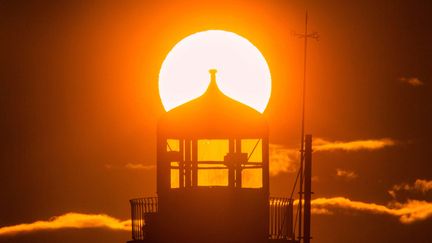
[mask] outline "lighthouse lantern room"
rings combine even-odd
[[[171,110],[163,115],[158,123],[157,136],[157,197],[131,200],[132,212],[132,242],[167,243],[191,243],[195,242],[212,243],[266,243],[270,241],[293,242],[292,217],[292,200],[285,198],[269,198],[269,147],[267,122],[261,113],[224,95],[218,88],[216,80],[217,71],[213,69],[209,71],[211,81],[207,90],[202,96]]]

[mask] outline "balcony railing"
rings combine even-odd
[[[269,239],[275,239],[280,240],[285,239],[293,239],[292,228],[292,200],[288,198],[272,197],[269,200]],[[145,229],[146,219],[152,214],[158,212],[158,197],[149,197],[130,200],[131,207],[132,227],[132,240],[143,240],[145,237]]]
[[[288,198],[274,197],[270,197],[269,202],[269,239],[281,240],[282,239],[286,240],[287,239],[293,239],[293,231],[292,227],[293,217],[293,208],[292,199]]]
[[[145,237],[144,227],[146,223],[146,217],[152,213],[158,213],[158,197],[149,197],[145,198],[134,199],[130,200],[131,208],[132,230],[132,240],[143,240]]]

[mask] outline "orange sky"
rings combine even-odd
[[[429,29],[431,18],[428,4],[394,1],[352,3],[332,1],[273,1],[149,1],[120,3],[18,3],[12,2],[0,4],[1,52],[0,92],[2,112],[1,125],[0,178],[2,197],[0,201],[0,227],[43,220],[70,212],[89,214],[106,214],[122,222],[129,217],[128,199],[143,196],[152,196],[155,192],[155,148],[157,119],[164,111],[158,95],[157,80],[160,66],[168,51],[180,40],[192,33],[209,29],[222,29],[238,33],[252,42],[265,56],[272,74],[272,95],[264,116],[268,119],[274,172],[271,178],[271,191],[274,196],[284,196],[289,194],[295,174],[300,127],[300,97],[302,74],[303,42],[292,36],[291,31],[303,31],[304,8],[310,9],[310,31],[320,31],[320,42],[311,41],[309,51],[306,131],[314,135],[316,146],[321,146],[314,155],[314,198],[344,198],[361,204],[350,204],[345,200],[317,201],[327,209],[331,203],[342,202],[332,213],[313,216],[312,230],[316,242],[348,242],[354,239],[363,242],[426,242],[430,237],[426,232],[432,225],[428,216],[413,224],[401,224],[402,211],[417,204],[409,202],[432,202],[431,190],[421,190],[416,187],[416,180],[431,181],[431,90],[432,33]],[[0,238],[0,242],[57,242],[66,233],[71,241],[88,242],[96,241],[117,242],[129,239],[129,232],[106,230],[63,231]],[[381,213],[374,213],[369,204],[383,205]],[[350,207],[367,203],[366,210]],[[344,227],[345,231],[335,235],[335,230]]]

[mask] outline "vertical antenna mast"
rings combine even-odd
[[[305,20],[304,43],[304,74],[303,81],[302,104],[302,115],[301,134],[301,138],[300,161],[300,172],[299,195],[299,231],[298,236],[299,234],[299,239],[301,242],[303,236],[302,231],[302,210],[303,188],[303,175],[304,153],[304,137],[305,109],[305,105],[306,83],[306,76],[307,46],[307,42],[308,38],[306,37],[307,33],[308,12],[306,10]]]
[[[300,160],[300,167],[299,171],[300,175],[299,190],[298,218],[299,226],[298,237],[301,242],[303,238],[302,225],[302,211],[303,189],[303,183],[304,179],[303,176],[304,152],[305,122],[305,110],[306,88],[307,52],[307,48],[308,38],[312,38],[319,41],[319,34],[316,32],[308,33],[308,13],[306,9],[305,22],[305,28],[304,33],[300,34],[296,33],[294,35],[300,38],[304,38],[304,70],[303,81],[302,104],[302,113],[301,136]]]

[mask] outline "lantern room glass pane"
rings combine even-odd
[[[177,139],[167,139],[167,151],[180,151],[180,141]]]
[[[243,153],[247,153],[249,158],[248,162],[262,162],[262,140],[260,139],[242,139],[241,142],[241,152]],[[255,146],[255,150],[254,148]]]
[[[202,164],[198,166],[198,186],[228,186],[228,169],[223,165],[214,165]]]
[[[202,140],[198,140],[198,161],[224,161],[224,157],[229,151],[229,140],[225,139],[211,139],[213,140],[205,139],[200,139]]]
[[[179,167],[178,169],[179,163],[177,162],[171,162],[171,167],[170,171],[171,177],[170,179],[171,183],[171,188],[179,188]]]
[[[242,188],[262,188],[262,168],[253,168],[249,169],[243,169],[242,172]]]

